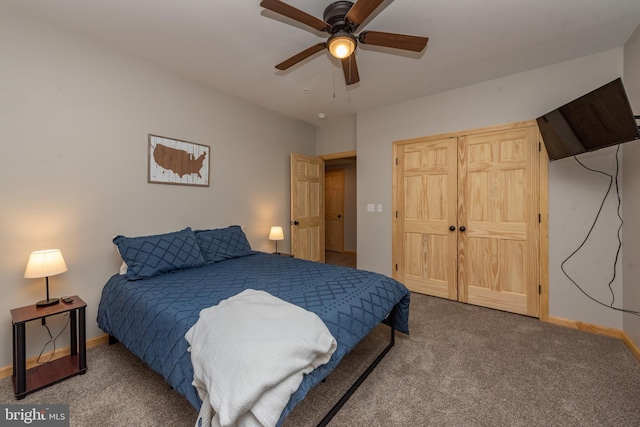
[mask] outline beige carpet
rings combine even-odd
[[[397,334],[396,345],[332,421],[330,426],[640,426],[640,363],[626,346],[618,340],[546,324],[534,319],[420,295],[412,294],[410,322],[411,336]],[[197,413],[185,399],[170,389],[160,376],[146,368],[142,362],[118,344],[88,350],[88,372],[32,394],[17,403],[70,403],[71,426],[193,426]],[[378,350],[386,344],[388,327],[379,326],[343,362],[325,383],[319,384],[294,410],[285,423],[286,427],[313,426],[319,421]],[[0,379],[0,403],[15,403],[10,378]]]

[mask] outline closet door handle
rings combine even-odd
[[[299,223],[297,220],[295,221],[290,222],[291,225],[297,225],[295,226],[299,225]]]
[[[450,232],[451,231],[455,231],[456,229],[456,227],[452,225],[452,226],[449,227]]]
[[[466,230],[465,226],[460,226],[459,229],[461,232],[467,231]]]

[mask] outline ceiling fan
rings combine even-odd
[[[346,84],[351,85],[360,81],[356,60],[354,52],[358,43],[401,49],[416,52],[422,51],[426,46],[429,38],[416,36],[374,31],[363,31],[357,36],[353,34],[363,22],[382,4],[385,0],[358,0],[355,4],[350,1],[336,1],[327,6],[323,14],[322,20],[279,0],[262,0],[260,4],[264,8],[329,34],[327,42],[319,43],[304,50],[275,66],[279,70],[285,70],[326,48],[335,57],[341,60]]]

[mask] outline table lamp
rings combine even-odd
[[[59,298],[50,299],[49,294],[49,288],[48,277],[63,273],[68,270],[61,252],[58,248],[46,250],[36,251],[31,253],[28,262],[23,278],[46,278],[46,299],[36,303],[36,307],[45,307],[59,303]]]
[[[284,236],[283,229],[281,226],[273,226],[270,231],[268,239],[270,240],[274,240],[275,242],[275,253],[279,255],[279,253],[277,249],[277,241],[280,240],[284,240]]]

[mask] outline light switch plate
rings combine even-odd
[[[367,212],[375,212],[375,205],[373,204],[367,204]]]

